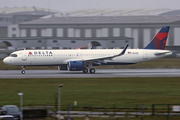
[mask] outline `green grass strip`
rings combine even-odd
[[[24,106],[35,105],[54,105],[54,93],[58,92],[58,84],[64,84],[61,90],[61,99],[62,105],[72,104],[73,106],[74,101],[77,101],[78,106],[82,106],[111,107],[115,105],[117,107],[122,107],[126,108],[130,107],[134,107],[138,104],[144,104],[150,107],[152,103],[153,104],[164,104],[168,103],[171,104],[175,103],[179,103],[180,97],[180,77],[165,77],[141,78],[136,77],[132,78],[57,78],[45,79],[41,78],[37,79],[0,79],[0,106],[7,104],[12,104],[19,105],[19,98],[18,93],[20,92],[24,93]]]

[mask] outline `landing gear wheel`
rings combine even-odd
[[[24,74],[25,74],[25,70],[22,70],[21,73]]]
[[[85,66],[83,69],[83,73],[88,73],[88,70]]]
[[[25,74],[25,66],[22,66],[23,69],[22,69],[21,73],[24,74]]]
[[[95,73],[95,69],[93,68],[91,68],[90,71],[91,74],[94,74]]]

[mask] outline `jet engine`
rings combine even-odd
[[[69,71],[79,71],[83,70],[83,62],[77,61],[70,61],[67,63],[67,67]]]

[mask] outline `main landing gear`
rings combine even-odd
[[[90,71],[91,74],[94,74],[95,73],[95,69],[93,68],[91,68]]]
[[[92,75],[93,74],[95,73],[95,69],[94,68],[90,68],[89,71]],[[83,73],[88,73],[88,70],[85,66],[83,69]]]
[[[25,66],[22,66],[23,69],[22,69],[21,73],[24,74],[25,74]]]
[[[88,73],[88,69],[85,67],[83,67],[83,73]]]

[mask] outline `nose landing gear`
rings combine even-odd
[[[23,69],[22,69],[21,73],[24,74],[25,74],[25,66],[22,66]]]

